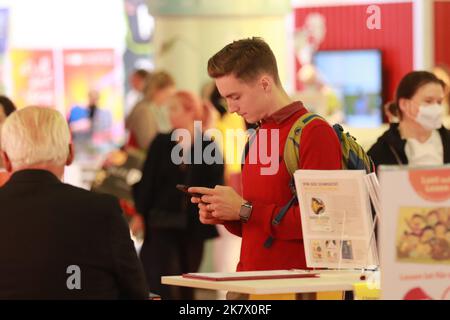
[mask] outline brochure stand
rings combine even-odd
[[[366,179],[365,171],[361,170],[297,170],[294,175],[301,216],[307,266],[313,268],[321,268],[341,270],[346,269],[372,269],[372,265],[378,265],[378,258],[376,252],[376,243],[374,239],[374,222],[371,209],[369,195],[376,199],[376,183],[373,183],[373,192],[369,192],[366,181],[371,182],[375,177]],[[378,210],[379,204],[374,200],[374,206]]]

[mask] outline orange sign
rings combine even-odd
[[[409,179],[413,188],[419,196],[426,200],[435,202],[439,202],[444,201],[450,199],[450,171],[446,170],[409,170]]]

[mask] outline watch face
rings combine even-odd
[[[251,214],[252,208],[252,206],[248,204],[245,204],[241,206],[240,215],[241,220],[246,221],[248,220]]]

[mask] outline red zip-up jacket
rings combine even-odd
[[[226,223],[225,227],[232,233],[242,238],[240,258],[236,271],[271,270],[298,268],[305,269],[306,265],[299,205],[295,204],[288,211],[278,226],[272,226],[272,221],[282,207],[293,197],[288,184],[291,178],[283,160],[284,147],[289,131],[296,120],[308,111],[303,106],[301,102],[294,102],[273,114],[270,118],[264,120],[257,134],[257,138],[251,145],[245,161],[242,174],[243,198],[247,201],[251,202],[253,207],[251,216],[247,223],[236,222]],[[299,169],[311,169],[330,170],[341,169],[341,160],[342,154],[339,141],[333,129],[327,122],[320,120],[314,120],[305,127],[302,132],[299,150]],[[258,157],[258,161],[249,163],[254,148],[263,147],[261,143],[261,135],[267,134],[267,143],[268,155],[271,155],[271,132],[275,129],[279,132],[277,148],[279,164],[277,172],[271,175],[263,175],[260,169],[271,167],[265,160]],[[264,243],[270,234],[274,239],[271,248],[265,248]]]

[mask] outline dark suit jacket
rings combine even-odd
[[[128,227],[123,217],[118,201],[112,196],[92,193],[63,183],[50,172],[42,170],[23,170],[13,174],[10,179],[0,190],[0,299],[145,299],[148,295],[144,273],[131,240]],[[75,272],[67,270],[73,264],[80,268],[80,279],[81,289],[69,290],[67,284],[76,284]]]

